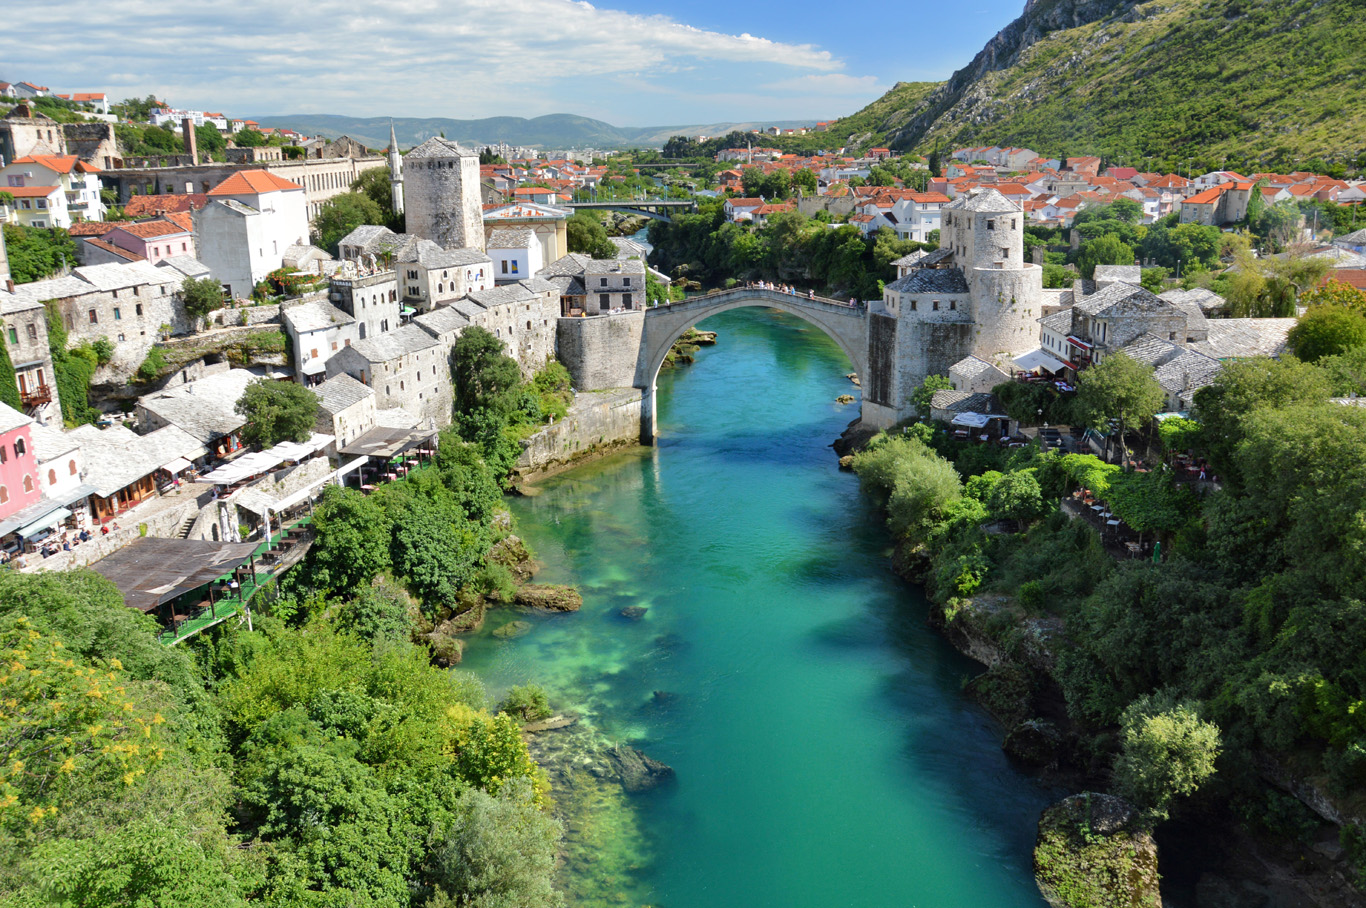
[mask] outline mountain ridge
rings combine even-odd
[[[774,121],[673,126],[618,127],[600,120],[572,114],[551,114],[533,118],[497,117],[468,120],[438,118],[394,117],[392,123],[401,147],[412,147],[429,138],[444,133],[445,137],[465,144],[478,145],[499,143],[560,148],[577,147],[621,148],[626,147],[661,147],[671,135],[722,135],[736,129],[744,131],[771,126],[786,128],[812,125],[810,121]],[[344,134],[375,148],[388,146],[390,117],[356,117],[332,114],[296,114],[250,117],[264,127],[289,128],[311,135],[323,135],[333,138]]]

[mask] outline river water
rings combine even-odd
[[[844,376],[850,366],[831,340],[799,320],[771,310],[741,309],[712,318],[701,326],[719,332],[719,345],[703,349],[694,364],[659,377],[659,447],[597,461],[547,481],[538,496],[512,501],[519,530],[545,565],[537,580],[577,584],[585,597],[582,611],[562,616],[496,612],[467,649],[465,663],[497,695],[513,684],[535,681],[547,688],[555,706],[577,709],[593,727],[675,767],[677,784],[603,806],[610,818],[578,844],[567,871],[572,905],[656,905],[665,908],[1006,908],[1042,906],[1029,868],[1035,823],[1050,794],[1002,757],[999,728],[961,693],[961,682],[980,668],[954,651],[926,625],[924,598],[888,571],[889,541],[878,516],[827,447],[858,411],[834,398],[857,391]],[[501,640],[490,632],[514,618],[533,624],[526,636]],[[619,615],[627,605],[649,609],[640,621]]]

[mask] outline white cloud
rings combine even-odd
[[[6,80],[35,79],[65,90],[113,89],[115,94],[156,92],[178,104],[251,113],[321,111],[367,115],[393,114],[464,117],[523,115],[596,108],[620,119],[660,122],[696,119],[689,88],[700,98],[719,90],[722,79],[741,86],[750,117],[769,117],[768,97],[808,91],[817,107],[830,98],[876,94],[876,78],[844,74],[845,63],[819,47],[699,29],[661,15],[640,15],[570,0],[321,0],[309,3],[258,0],[167,6],[164,0],[126,0],[116,4],[77,0],[46,5],[27,4],[7,12],[7,25],[27,39],[7,46]],[[663,87],[678,99],[675,110],[648,106],[647,92],[631,93],[630,85]],[[70,42],[73,27],[82,35],[78,46]]]

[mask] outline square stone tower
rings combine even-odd
[[[478,154],[445,139],[434,136],[412,150],[403,160],[403,200],[408,234],[431,240],[448,249],[458,248],[485,249]]]

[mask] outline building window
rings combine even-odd
[[[605,310],[610,308],[610,295],[605,293],[600,295],[600,308]]]
[[[338,344],[335,341],[331,343],[331,350],[335,352],[338,348]]]
[[[69,471],[70,475],[74,476],[78,474],[78,469],[76,461],[73,459],[69,461]]]
[[[119,307],[114,307],[114,320],[121,320],[121,311]]]
[[[49,469],[48,479],[49,481],[49,485],[55,485],[57,482],[57,475],[55,469]]]
[[[317,348],[312,348],[310,352],[310,358],[318,358],[318,353]]]
[[[23,457],[26,452],[26,446],[24,440],[21,438],[16,438],[14,445],[16,457]]]
[[[89,309],[88,314],[89,324],[97,324],[98,320],[97,311],[94,309]]]
[[[8,503],[9,498],[9,494],[6,486],[0,485],[0,504]]]
[[[950,310],[956,310],[956,300],[951,300],[949,306]]]
[[[143,307],[141,303],[135,305],[135,314],[139,317],[143,315]]]
[[[502,266],[502,273],[507,275],[508,271],[508,264],[507,260],[502,260],[501,264]]]
[[[118,290],[116,289],[112,291],[112,297],[116,299],[118,298]]]
[[[122,332],[117,335],[117,339],[120,343],[121,342],[125,341],[125,336]]]
[[[987,230],[994,230],[995,228],[994,219],[987,219]]]
[[[8,329],[10,343],[16,345],[18,344],[18,340],[17,331],[13,326]]]
[[[631,285],[631,278],[628,276],[624,278],[624,286],[629,288]]]
[[[910,311],[917,311],[917,301],[914,299],[910,299]]]
[[[514,259],[511,263],[511,273],[516,274],[518,273],[518,262]]]
[[[938,311],[940,307],[940,300],[934,300],[932,304],[932,308],[934,311]]]
[[[140,296],[140,287],[134,286],[132,290],[134,296]]]
[[[600,286],[605,288],[608,284],[608,279],[604,277],[600,279]]]
[[[630,308],[632,299],[630,294],[622,294],[622,302],[624,307]]]
[[[31,493],[34,489],[33,477],[29,475],[25,475],[23,483],[24,491],[27,493]]]

